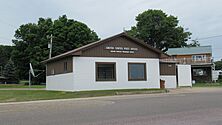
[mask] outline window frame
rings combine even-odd
[[[207,59],[206,55],[192,55],[192,59],[195,61],[205,61]]]
[[[203,68],[196,68],[198,69],[193,69],[192,72],[193,76],[198,77],[202,77],[207,76],[207,71]],[[204,75],[200,75],[200,73],[199,75],[200,71],[198,73],[198,70],[202,70],[203,74]],[[196,70],[196,71],[195,72],[195,70]]]
[[[116,79],[117,75],[116,77],[116,62],[96,62],[95,65],[95,70],[96,82],[103,82],[116,81],[117,77]],[[101,64],[113,64],[114,66],[114,72],[113,70],[114,74],[112,75],[114,75],[114,79],[106,79],[108,80],[103,79],[99,79],[98,74],[98,65]]]
[[[134,62],[136,63],[132,62],[129,62],[128,65],[128,81],[147,81],[147,68],[146,63],[142,63]],[[142,79],[134,79],[130,78],[130,64],[143,64],[144,66],[144,78]]]

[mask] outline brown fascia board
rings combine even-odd
[[[82,52],[83,51],[88,49],[99,45],[107,41],[109,41],[113,39],[117,38],[121,36],[125,36],[125,37],[137,42],[138,43],[148,48],[149,49],[150,49],[157,53],[162,54],[163,52],[147,44],[142,41],[128,35],[124,32],[121,33],[114,36],[112,36],[108,38],[94,42],[91,43],[78,48],[64,53],[59,55],[43,61],[41,62],[44,63],[51,62],[51,61],[59,59],[70,56],[80,56]]]
[[[119,33],[121,34],[118,34],[114,36],[101,40],[94,42],[88,44],[83,46],[70,51],[64,53],[51,58],[52,59],[48,59],[41,62],[44,63],[50,62],[54,60],[60,59],[68,56],[81,56],[78,54],[82,52],[78,52],[84,50],[85,50],[98,45],[101,43],[103,43],[103,41],[108,41],[120,36],[124,34],[123,33]]]
[[[173,57],[169,55],[168,54],[163,52],[161,55],[160,59],[163,59]]]
[[[155,52],[160,54],[160,59],[167,58],[172,57],[166,53],[165,53],[160,50],[153,47],[148,44],[147,44],[140,40],[130,36],[125,33],[125,36],[133,40],[138,42],[139,43],[152,50]]]
[[[131,40],[135,41],[140,44],[148,48],[149,49],[153,50],[155,52],[160,54],[163,53],[163,52],[158,49],[155,48],[150,45],[149,45],[138,39],[130,36],[128,35],[124,32],[124,36],[126,36],[126,37],[131,39]]]
[[[79,48],[77,48],[78,50],[85,51],[86,50],[94,47],[104,43],[114,39],[124,35],[126,33],[121,33],[119,34],[118,34],[114,36],[101,40],[88,44]]]
[[[178,62],[172,61],[159,61],[159,63],[166,64],[178,64]]]

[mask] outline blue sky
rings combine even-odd
[[[96,31],[100,38],[104,38],[122,32],[124,28],[127,29],[136,24],[135,20],[135,16],[144,11],[148,9],[161,9],[167,13],[178,17],[180,21],[180,25],[185,28],[189,28],[189,31],[193,33],[192,39],[210,37],[208,36],[222,35],[222,1],[218,0],[150,0],[85,0],[0,0],[1,4],[0,5],[0,44],[12,45],[11,40],[13,37],[15,30],[22,24],[32,22],[36,22],[39,17],[49,17],[55,19],[64,14],[65,14],[70,18],[86,23],[90,28]],[[214,37],[216,38],[200,40],[201,45],[212,45],[213,49],[213,55],[215,60],[218,60],[222,58],[222,37]]]

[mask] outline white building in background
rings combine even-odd
[[[124,33],[122,33],[112,37],[92,43],[54,57],[50,59],[43,61],[46,65],[46,89],[49,90],[74,91],[99,90],[126,89],[135,89],[156,88],[160,88],[160,83],[161,73],[160,66],[161,64],[159,60],[161,57],[166,56],[160,51]],[[164,76],[169,74],[173,77],[165,77],[168,83],[166,87],[173,88],[177,88],[176,77],[176,69],[171,69],[171,67],[167,67],[171,71],[163,71]],[[176,65],[173,62],[172,65]]]
[[[221,75],[222,77],[222,70],[213,70],[212,73],[212,81],[216,82],[219,78]]]

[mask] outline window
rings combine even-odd
[[[196,76],[206,76],[207,74],[206,70],[202,69],[193,69],[193,75]]]
[[[68,71],[67,62],[64,62],[64,72],[67,72]]]
[[[146,64],[144,63],[128,63],[128,80],[133,81],[146,81],[147,77],[146,79]]]
[[[206,60],[206,55],[193,55],[192,57],[194,61],[202,61]]]
[[[116,64],[111,62],[110,63],[108,62],[101,63],[103,62],[97,62],[96,65],[96,81],[116,81]]]

